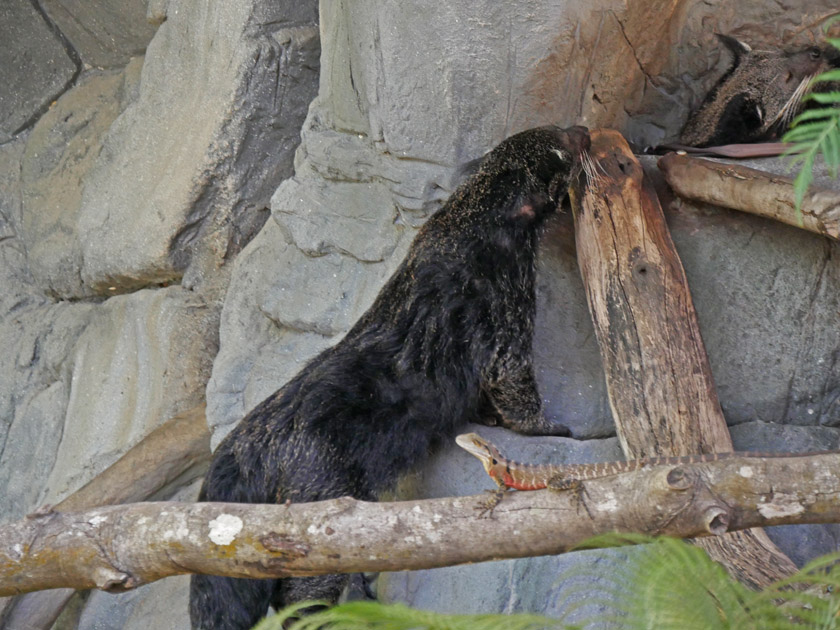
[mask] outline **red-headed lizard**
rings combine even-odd
[[[521,463],[504,457],[496,446],[474,432],[456,436],[456,443],[481,461],[486,471],[499,487],[494,496],[484,507],[483,512],[490,511],[498,504],[507,489],[528,490],[548,489],[558,491],[579,488],[581,481],[607,477],[637,470],[650,466],[692,464],[709,462],[736,457],[794,457],[815,455],[814,452],[802,453],[726,452],[678,456],[645,458],[633,460],[583,464],[565,464],[561,465]]]

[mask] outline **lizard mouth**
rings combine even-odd
[[[486,457],[488,454],[486,450],[478,444],[476,439],[478,436],[474,433],[460,434],[455,438],[456,444],[471,454],[479,458]]]

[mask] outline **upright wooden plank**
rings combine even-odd
[[[634,458],[732,450],[732,443],[719,402],[685,275],[668,230],[656,194],[622,136],[613,130],[594,130],[590,155],[597,168],[588,169],[587,182],[572,186],[578,260],[602,356],[610,403],[625,456]],[[762,530],[751,530],[697,542],[745,583],[762,586],[795,572],[795,565],[769,540]]]

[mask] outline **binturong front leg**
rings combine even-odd
[[[549,421],[544,415],[542,400],[538,390],[532,366],[528,363],[507,367],[500,376],[487,384],[485,390],[488,398],[500,418],[502,426],[526,435],[548,435],[569,436],[568,427]]]

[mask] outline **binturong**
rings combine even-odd
[[[580,172],[582,155],[590,147],[587,129],[548,126],[521,132],[502,142],[482,159],[477,172],[464,182],[418,232],[407,255],[368,310],[338,344],[315,357],[296,377],[253,409],[220,444],[213,457],[199,500],[254,503],[308,502],[347,496],[369,501],[395,486],[399,476],[420,463],[439,442],[451,440],[465,422],[500,424],[525,434],[568,434],[565,428],[546,419],[534,376],[532,347],[535,313],[535,279],[538,242],[543,225],[566,196],[570,180]],[[194,628],[204,630],[241,630],[252,627],[268,610],[311,598],[335,602],[349,579],[346,575],[261,580],[193,575],[190,590],[190,616]]]
[[[718,38],[733,55],[733,64],[707,95],[699,107],[691,114],[680,135],[680,144],[698,147],[774,140],[786,131],[795,115],[802,109],[802,100],[811,88],[812,79],[817,75],[833,68],[840,67],[840,52],[828,45],[815,46],[791,51],[773,50],[755,50],[747,44],[731,37],[718,34]]]

